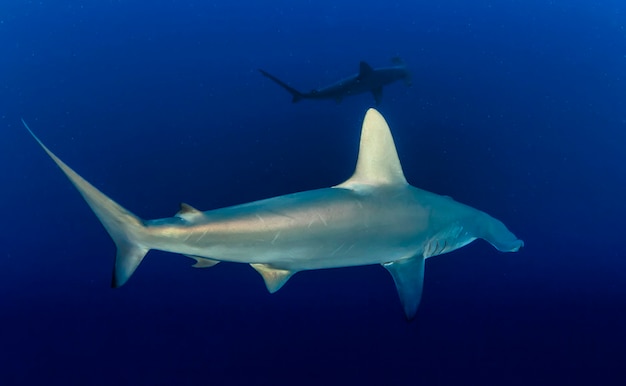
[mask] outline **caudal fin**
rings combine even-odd
[[[141,242],[145,233],[145,227],[142,220],[109,198],[75,172],[46,147],[30,129],[23,119],[23,124],[33,137],[69,179],[86,201],[103,225],[117,246],[117,252],[112,281],[112,287],[120,287],[129,279],[150,249]]]
[[[266,77],[270,79],[276,83],[289,92],[292,96],[292,102],[294,103],[299,101],[305,98],[305,94],[304,94],[293,88],[288,85],[284,82],[272,75],[261,69],[259,69],[259,72]]]

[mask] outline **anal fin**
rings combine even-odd
[[[274,268],[267,264],[253,263],[255,264],[250,264],[263,278],[265,282],[267,288],[270,293],[274,293],[280,289],[288,280],[295,272],[287,270]]]
[[[415,257],[384,263],[383,266],[389,271],[393,278],[407,319],[412,319],[416,313],[422,296],[425,260],[422,256],[415,256]]]
[[[185,256],[193,259],[197,261],[196,262],[192,267],[197,268],[208,268],[212,267],[220,262],[220,261],[192,255],[183,255]]]

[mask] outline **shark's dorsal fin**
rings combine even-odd
[[[373,69],[369,64],[364,61],[360,61],[360,66],[358,78],[361,78],[366,77],[371,74],[374,70]]]
[[[280,289],[288,280],[295,272],[287,270],[274,268],[267,264],[252,263],[251,265],[263,278],[265,282],[267,288],[270,293],[274,293]]]
[[[204,216],[204,213],[188,204],[180,202],[180,210],[176,213],[175,217],[177,217],[183,219],[187,221],[191,221],[200,217]]]
[[[337,185],[337,187],[349,189],[361,185],[406,185],[407,183],[403,173],[391,132],[385,120],[377,110],[370,108],[367,112],[363,123],[361,135],[359,153],[356,168],[352,177],[341,184]]]
[[[407,319],[412,319],[415,315],[421,300],[422,295],[425,259],[421,256],[416,256],[411,258],[396,261],[383,264],[384,267],[389,271],[393,278]]]

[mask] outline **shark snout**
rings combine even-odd
[[[520,250],[524,245],[524,242],[521,240],[517,239],[511,243],[511,245],[510,249],[506,250],[506,252],[516,252]]]

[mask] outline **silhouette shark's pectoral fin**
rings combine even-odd
[[[214,266],[220,262],[220,261],[192,255],[183,255],[190,258],[196,260],[196,263],[191,267],[198,268],[209,268]]]
[[[274,293],[280,289],[288,280],[295,272],[287,270],[274,268],[267,264],[260,264],[254,263],[250,264],[263,278],[265,282],[267,288],[270,293]]]
[[[376,105],[378,105],[381,103],[383,94],[383,88],[381,87],[379,87],[372,90]]]
[[[421,255],[410,258],[382,264],[391,274],[395,283],[406,317],[410,320],[415,316],[422,297],[423,282],[424,274],[425,260]]]

